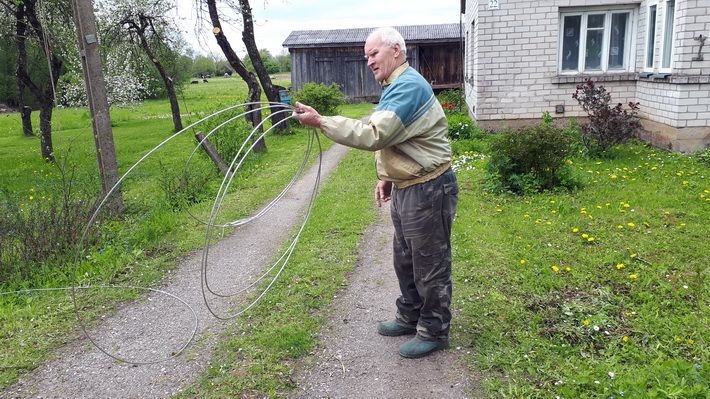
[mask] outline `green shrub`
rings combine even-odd
[[[329,116],[338,114],[338,108],[345,103],[345,97],[336,83],[333,83],[329,86],[319,83],[310,82],[305,84],[303,88],[295,92],[293,96],[294,101],[311,106],[315,109],[322,115]]]
[[[158,164],[161,171],[159,179],[159,185],[163,192],[167,203],[171,209],[178,210],[190,205],[201,202],[209,197],[208,186],[212,177],[214,177],[214,172],[203,167],[191,168],[187,169],[181,168],[170,168],[161,162]]]
[[[54,164],[59,170],[59,180],[45,187],[33,189],[26,195],[12,195],[0,188],[0,283],[12,278],[28,279],[40,271],[47,264],[57,260],[67,264],[64,260],[72,256],[77,244],[82,236],[95,202],[96,193],[89,190],[97,185],[94,180],[79,178],[75,165],[67,165],[65,158],[59,157],[59,162]],[[87,237],[89,243],[94,237]]]
[[[699,161],[707,166],[710,166],[710,147],[708,147],[701,151],[697,154],[697,157]]]
[[[571,154],[571,138],[561,130],[555,128],[549,124],[543,123],[537,126],[517,131],[506,132],[495,138],[490,148],[490,159],[487,167],[489,175],[488,186],[494,191],[503,192],[507,191],[519,194],[524,194],[552,189],[559,186],[570,188],[575,185],[571,178],[566,162],[567,157]]]
[[[447,115],[448,125],[448,135],[451,140],[463,140],[482,137],[486,134],[481,128],[477,126],[473,120],[466,113],[454,113]]]
[[[460,89],[453,89],[449,90],[446,90],[442,92],[437,96],[440,103],[441,103],[442,107],[447,114],[454,113],[464,113],[467,111],[465,99],[464,95]]]
[[[253,126],[242,117],[239,117],[222,126],[214,133],[208,137],[209,142],[213,145],[222,160],[228,165],[238,153],[244,142],[253,130]],[[224,112],[211,118],[199,125],[199,130],[206,135],[210,133],[213,129],[247,110],[242,107],[238,108]],[[261,133],[257,131],[244,149],[246,151],[253,142]],[[229,105],[223,104],[217,104],[215,109],[223,109]]]

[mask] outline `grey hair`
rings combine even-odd
[[[382,27],[376,29],[368,35],[367,40],[375,37],[379,37],[385,45],[389,47],[393,47],[397,44],[399,44],[401,53],[406,56],[406,45],[404,39],[400,33],[395,29],[391,27]]]

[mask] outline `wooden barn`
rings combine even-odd
[[[381,93],[381,87],[367,66],[363,48],[367,37],[375,28],[297,31],[291,32],[282,45],[288,48],[292,58],[292,70],[291,74],[292,90],[299,90],[305,83],[312,82],[328,84],[337,83],[350,101],[377,101]],[[463,80],[462,57],[463,48],[461,27],[459,23],[407,26],[394,26],[404,37],[407,47],[407,58],[411,66],[420,72],[431,84],[435,91],[453,88],[461,88]]]

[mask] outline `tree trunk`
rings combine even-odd
[[[34,133],[33,131],[31,115],[32,111],[31,107],[24,105],[24,101],[23,96],[19,96],[18,101],[20,109],[20,113],[22,122],[23,132],[24,136],[29,137],[34,137]]]
[[[145,36],[145,28],[142,28],[142,22],[140,27],[135,27],[140,40],[141,46],[146,54],[152,61],[159,73],[164,83],[170,103],[172,116],[175,132],[181,131],[183,127],[181,120],[180,109],[172,77],[170,77],[162,64],[157,58],[151,48]]]
[[[26,68],[18,68],[17,76],[40,102],[40,121],[41,143],[41,153],[43,158],[48,161],[54,161],[53,152],[51,122],[52,114],[52,110],[54,106],[54,89],[57,84],[63,63],[49,48],[43,45],[46,41],[44,30],[37,16],[36,5],[36,0],[27,0],[23,2],[24,6],[24,16],[29,23],[37,38],[45,55],[49,59],[50,65],[50,73],[51,77],[50,82],[44,90],[40,89],[31,79]]]
[[[15,39],[17,51],[16,82],[18,93],[17,100],[21,118],[24,136],[29,137],[34,137],[31,116],[31,108],[25,105],[24,99],[25,85],[20,71],[27,71],[28,68],[27,63],[26,40],[27,32],[27,27],[25,19],[25,8],[24,4],[18,4],[15,15],[16,19],[16,34]]]
[[[203,132],[197,132],[195,135],[197,142],[200,143],[204,151],[223,175],[227,175],[229,171],[229,167],[221,158],[216,150],[205,136]]]
[[[41,152],[42,158],[49,162],[50,161],[54,161],[52,138],[51,123],[54,105],[52,96],[48,98],[42,98],[41,102],[39,118],[40,120],[40,130]]]
[[[252,11],[248,0],[239,0],[243,23],[242,41],[244,43],[257,75],[267,97],[270,102],[280,102],[278,90],[274,86],[260,56],[255,40]],[[287,126],[283,121],[287,114],[285,113],[278,113],[271,118],[272,125],[281,131],[286,130]]]
[[[216,0],[206,0],[208,7],[210,18],[213,25],[213,33],[223,53],[232,67],[248,85],[250,102],[260,102],[261,89],[257,80],[253,73],[249,72],[232,48],[222,29],[216,5]],[[247,120],[255,127],[262,121],[261,111],[255,111],[246,116]],[[258,152],[262,152],[266,150],[266,145],[263,139],[260,139],[254,147],[254,151]],[[257,105],[247,107],[251,110],[259,108]]]

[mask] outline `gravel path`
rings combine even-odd
[[[375,331],[376,322],[392,318],[398,289],[391,263],[391,239],[392,229],[387,207],[383,207],[377,222],[370,226],[361,243],[358,265],[350,277],[350,285],[338,295],[331,308],[331,319],[321,333],[320,346],[300,366],[296,379],[298,386],[289,397],[299,398],[481,398],[477,382],[470,379],[471,373],[462,366],[454,342],[451,349],[417,360],[402,359],[398,354],[398,346],[408,337],[381,337]],[[138,366],[115,361],[99,351],[82,336],[57,351],[54,357],[0,394],[0,398],[166,398],[182,390],[206,369],[220,334],[229,324],[212,316],[204,305],[200,287],[201,251],[196,251],[168,276],[160,289],[178,296],[193,308],[198,320],[196,337],[184,354],[156,364]],[[256,223],[243,226],[210,249],[210,272],[213,277],[209,282],[216,291],[228,293],[252,279],[272,261],[281,245],[301,220],[310,196],[316,172],[313,167],[273,209]],[[193,311],[167,295],[151,292],[140,299],[126,304],[90,331],[91,337],[103,347],[124,358],[141,361],[165,358],[180,348],[190,336],[195,323]],[[337,144],[324,153],[321,174],[323,181],[348,150]],[[238,299],[211,298],[210,302],[219,313],[228,313],[240,304]]]
[[[394,270],[391,263],[392,228],[388,206],[382,206],[378,221],[369,227],[360,245],[360,251],[356,268],[349,279],[350,283],[346,289],[338,295],[332,306],[332,315],[327,325],[320,334],[320,344],[296,379],[299,387],[290,395],[291,399],[340,398],[346,399],[367,398],[390,399],[401,398],[435,399],[456,398],[482,398],[477,382],[470,379],[470,372],[462,365],[453,341],[450,350],[440,351],[421,359],[404,359],[398,353],[399,345],[412,337],[384,337],[376,333],[376,324],[380,321],[390,320],[394,315],[395,303],[399,290]]]

